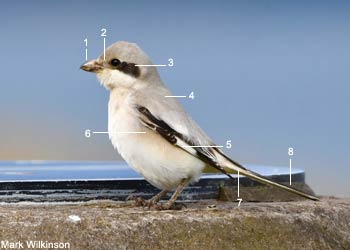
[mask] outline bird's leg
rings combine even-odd
[[[146,200],[150,203],[154,204],[160,201],[168,192],[168,190],[163,190],[160,192],[159,193],[148,200]]]
[[[189,180],[187,179],[183,179],[180,183],[175,191],[171,197],[165,204],[159,205],[158,204],[157,209],[162,210],[167,210],[171,208],[175,202],[176,200],[183,190],[188,183]]]

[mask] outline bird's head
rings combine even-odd
[[[156,67],[152,67],[136,66],[139,65],[152,65],[151,61],[147,55],[136,44],[123,41],[119,41],[110,46],[96,59],[89,61],[81,66],[80,68],[86,71],[96,73],[100,83],[108,89],[112,89],[120,87],[134,88],[138,89],[144,87],[145,84],[150,84],[156,82],[159,77]],[[143,84],[140,83],[142,79]]]

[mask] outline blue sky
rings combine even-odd
[[[84,130],[89,129],[102,131],[107,129],[107,109],[108,93],[100,86],[93,75],[78,69],[85,60],[84,38],[88,38],[88,55],[90,60],[102,52],[103,44],[100,35],[100,28],[107,28],[107,45],[119,40],[135,41],[150,55],[154,63],[165,63],[169,57],[175,58],[175,66],[171,68],[159,68],[161,76],[175,95],[185,95],[194,90],[196,98],[181,100],[186,109],[219,145],[231,139],[234,145],[227,153],[242,163],[274,165],[288,165],[287,149],[291,146],[295,148],[294,165],[306,169],[308,183],[320,194],[350,195],[348,178],[350,171],[348,166],[350,117],[349,112],[350,89],[349,84],[350,4],[345,1],[251,1],[168,1],[100,1],[96,2],[80,1],[0,1],[0,62],[2,78],[0,86],[0,159],[103,160],[119,160],[106,135],[93,136],[89,140],[84,137]]]

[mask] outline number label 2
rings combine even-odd
[[[106,33],[107,30],[104,28],[102,28],[101,30],[102,34],[101,32],[101,37],[106,37],[107,36]]]

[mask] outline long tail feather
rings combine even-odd
[[[308,199],[317,201],[320,199],[316,197],[294,188],[280,183],[275,182],[261,175],[250,170],[245,168],[245,167],[229,158],[229,157],[218,151],[219,154],[226,160],[224,166],[236,172],[239,170],[240,174],[250,178],[259,182],[265,184],[279,188],[295,194],[303,197]]]

